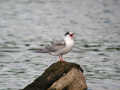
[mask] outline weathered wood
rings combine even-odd
[[[44,73],[33,82],[24,88],[23,90],[85,90],[87,87],[85,80],[85,78],[83,74],[83,70],[78,64],[66,62],[59,62],[52,64],[49,68],[48,66],[48,70],[47,68]]]
[[[87,87],[84,76],[83,76],[82,72],[74,68],[72,68],[69,72],[54,83],[52,85],[48,90],[54,90],[52,89],[57,90],[65,90],[63,89],[72,90],[83,90],[87,89]]]

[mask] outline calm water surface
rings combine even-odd
[[[49,54],[44,54],[34,53],[26,49],[33,47],[40,47],[40,43],[48,43],[53,39],[62,39],[63,35],[66,31],[71,31],[75,32],[75,46],[72,52],[64,56],[65,60],[70,62],[74,62],[79,64],[83,67],[87,81],[88,86],[90,90],[120,90],[120,10],[120,0],[0,0],[0,90],[18,90],[23,88],[30,83],[41,74],[48,66],[57,61],[58,61],[58,57],[47,55]]]

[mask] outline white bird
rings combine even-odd
[[[65,40],[59,41],[52,41],[51,44],[42,49],[39,49],[39,53],[49,53],[50,55],[59,56],[60,61],[64,61],[64,60],[62,56],[65,54],[66,54],[71,51],[74,44],[74,39],[73,41],[74,36],[74,33],[70,32],[66,32],[64,36],[65,36],[64,39]]]

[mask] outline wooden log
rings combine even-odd
[[[47,68],[43,74],[30,84],[23,89],[24,90],[87,90],[87,87],[85,78],[83,74],[83,70],[80,66],[80,65],[74,63],[66,62],[58,62],[51,65],[51,66]]]

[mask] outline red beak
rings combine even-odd
[[[74,34],[70,34],[70,37],[73,38],[74,36]]]

